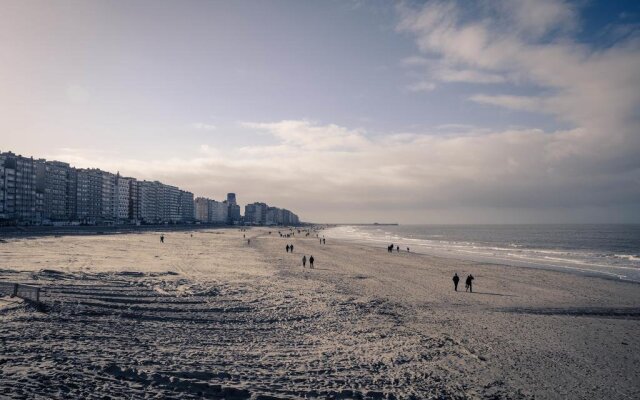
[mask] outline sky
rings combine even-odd
[[[479,223],[640,223],[640,2],[597,0],[385,1],[64,1],[0,0],[0,150],[68,162],[77,167],[96,167],[141,179],[157,180],[222,201],[228,192],[236,192],[240,204],[259,201],[293,210],[306,222]]]

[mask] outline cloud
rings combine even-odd
[[[477,94],[468,98],[471,100],[478,103],[503,107],[515,110],[537,112],[544,112],[544,103],[543,99],[536,97],[505,95],[494,95],[496,96]]]
[[[434,83],[427,81],[422,81],[414,83],[408,86],[407,87],[408,90],[412,92],[428,92],[433,90],[437,87]]]
[[[215,126],[216,125],[198,122],[196,123],[192,123],[190,126],[194,129],[200,130],[211,131],[215,130],[218,128]]]
[[[264,123],[242,122],[241,126],[255,130],[267,132],[282,140],[284,144],[289,145],[296,146],[306,150],[331,150],[348,151],[368,146],[368,141],[361,130],[353,129],[349,129],[332,124],[320,127],[307,120],[285,120],[280,122],[270,123]]]
[[[566,160],[565,168],[577,168],[581,165],[593,171],[609,169],[627,173],[640,168],[640,158],[635,155],[640,151],[640,140],[637,129],[640,118],[640,38],[631,36],[619,41],[608,47],[592,47],[572,39],[571,34],[579,21],[574,7],[566,2],[546,0],[542,1],[512,1],[483,3],[483,7],[460,6],[455,2],[429,2],[419,8],[399,7],[401,20],[397,28],[414,36],[419,53],[411,58],[409,64],[428,65],[425,79],[446,80],[438,72],[453,68],[504,77],[501,88],[521,92],[527,87],[530,95],[478,93],[470,97],[473,102],[548,115],[559,122],[573,126],[574,134],[555,133],[559,140],[549,144],[556,154],[579,153],[592,159]]]
[[[557,216],[552,210],[569,210],[636,207],[640,192],[640,172],[636,169],[613,170],[584,168],[593,156],[584,144],[585,131],[577,129],[549,133],[538,129],[513,129],[492,132],[474,127],[454,126],[455,131],[443,136],[440,131],[373,136],[362,130],[301,120],[285,120],[280,122],[244,123],[245,127],[273,136],[275,144],[259,144],[222,152],[206,147],[198,148],[199,156],[149,162],[121,160],[116,163],[108,157],[93,154],[86,163],[141,178],[156,179],[188,189],[199,195],[222,198],[227,191],[237,191],[243,202],[262,201],[296,210],[307,220],[323,221],[370,221],[388,213],[401,222],[461,222],[455,210],[484,210],[503,209],[502,221],[513,221],[521,213],[514,211],[510,219],[504,215],[505,210],[527,210],[527,216],[538,215],[536,221],[552,222]],[[487,221],[465,213],[467,222]]]

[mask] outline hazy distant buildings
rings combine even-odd
[[[241,210],[239,205],[237,205],[236,198],[236,193],[228,193],[226,202],[228,207],[228,219],[229,223],[234,224],[238,223],[241,218]]]
[[[271,207],[264,203],[258,202],[245,205],[245,216],[244,220],[245,224],[256,225],[295,225],[299,223],[299,219],[297,215],[286,209],[282,209],[275,207]]]
[[[203,223],[207,223],[226,224],[228,220],[228,206],[226,202],[218,202],[218,201],[202,197],[195,198],[195,206],[196,220]]]
[[[137,224],[180,223],[192,223],[196,221],[215,224],[237,224],[242,221],[241,210],[237,202],[235,193],[229,193],[223,202],[201,197],[194,199],[193,193],[156,181],[143,181],[94,168],[75,168],[63,162],[29,158],[9,152],[0,152],[0,225],[23,224],[112,224],[133,223]],[[299,222],[296,215],[287,210],[269,206],[264,203],[258,202],[246,205],[244,223],[254,225],[271,225],[294,224]]]
[[[228,220],[228,205],[224,202],[220,202],[213,200],[209,200],[209,222],[222,224],[226,224]]]

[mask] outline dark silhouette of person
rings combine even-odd
[[[291,243],[290,248],[291,253],[293,253],[294,249],[294,245],[292,244]]]
[[[305,254],[302,259],[302,261],[303,269],[306,265],[306,263],[307,259]]]
[[[160,238],[161,243],[164,243],[164,235],[161,235]]]
[[[287,243],[286,248],[286,252],[288,253],[290,249],[290,247]]]
[[[250,244],[250,239],[247,239],[247,242],[249,246]]]
[[[408,246],[407,248],[407,252],[410,252],[410,250]]]
[[[460,279],[456,272],[452,278],[454,285],[454,290],[457,291],[458,284]]]
[[[399,244],[396,248],[397,252],[399,252]]]
[[[324,245],[325,243],[326,245],[326,239],[324,238],[322,240]]]
[[[465,288],[470,292],[472,292],[472,282],[474,279],[474,278],[471,274],[467,276],[465,283]]]
[[[310,267],[310,268],[314,268],[313,263],[314,265],[314,257],[311,255],[309,259]]]

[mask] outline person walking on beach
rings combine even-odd
[[[309,259],[310,267],[311,268],[313,269],[314,268],[313,263],[314,265],[314,257],[311,255]]]
[[[452,278],[454,285],[454,290],[457,291],[458,284],[460,279],[456,272]]]
[[[474,279],[474,277],[470,274],[466,277],[465,286],[466,291],[472,292],[472,282]]]
[[[161,243],[164,243],[164,235],[161,235],[160,238]]]
[[[396,248],[397,252],[401,251],[399,249],[399,244]]]
[[[326,244],[326,240],[324,237],[322,240],[323,244]]]
[[[287,243],[286,248],[286,252],[288,253],[290,249],[290,247]]]
[[[247,244],[250,245],[250,239],[247,239]]]
[[[305,268],[307,259],[305,254],[302,259],[302,264],[304,269]]]
[[[290,252],[293,253],[294,247],[292,243],[290,246]]]

